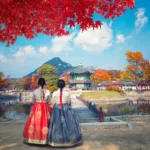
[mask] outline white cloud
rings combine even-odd
[[[148,18],[149,17],[145,16],[145,9],[143,8],[139,8],[137,12],[135,13],[136,17],[135,24],[136,32],[138,32],[142,29],[141,28],[145,27],[143,26],[148,22]]]
[[[18,48],[18,50],[12,53],[8,53],[10,54],[6,56],[1,53],[0,54],[0,71],[3,71],[6,75],[10,74],[12,78],[13,77],[20,77],[26,75],[42,65],[47,60],[54,56],[49,54],[42,56],[41,57],[42,52],[44,52],[46,51],[46,47],[40,47],[40,49],[36,51],[34,47],[32,46],[26,46],[24,47]]]
[[[23,47],[19,48],[19,50],[14,54],[12,55],[19,58],[20,57],[31,56],[35,56],[36,55],[36,51],[35,51],[34,47],[30,46],[24,46],[26,47],[21,48]]]
[[[7,63],[9,61],[1,52],[0,54],[0,62],[3,63]]]
[[[49,50],[50,49],[46,46],[42,46],[39,48],[39,52],[45,55],[48,54]]]
[[[71,43],[75,35],[76,34],[69,34],[71,35],[58,37],[53,38],[51,42],[52,42],[52,47],[50,49],[51,52],[55,53],[59,53],[59,52],[72,50]]]
[[[90,28],[86,31],[82,32],[82,31],[79,32],[77,36],[74,40],[74,44],[79,47],[83,50],[91,52],[95,51],[100,52],[104,51],[105,50],[111,46],[112,44],[112,40],[113,36],[112,29],[105,23],[103,23],[102,27],[97,29]]]
[[[124,35],[122,34],[117,34],[116,39],[116,43],[119,44],[120,43],[124,43],[125,39]]]

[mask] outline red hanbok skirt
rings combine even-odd
[[[51,110],[50,105],[46,102],[35,102],[32,108],[26,123],[23,134],[24,140],[26,143],[41,144],[47,144],[48,129],[50,120],[50,114]]]

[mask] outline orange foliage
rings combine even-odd
[[[130,64],[126,66],[126,71],[128,72],[124,73],[123,72],[122,79],[123,79],[131,81],[133,80],[136,81],[140,80],[142,77],[142,71],[140,65],[140,64],[143,60],[144,59],[142,53],[137,51],[138,52],[133,52],[129,51],[124,54],[127,56],[127,59],[129,63]]]
[[[109,76],[110,74],[111,80],[114,76],[114,73],[112,71],[108,71]]]
[[[131,72],[135,74],[138,70],[139,70],[141,69],[137,66],[129,65],[127,65],[126,69]]]
[[[121,75],[121,80],[126,81],[134,81],[136,78],[137,77],[133,74],[128,72],[123,72]]]
[[[108,72],[105,71],[101,69],[97,70],[93,73],[95,74],[92,74],[90,78],[93,80],[94,80],[94,84],[98,84],[100,82],[104,81],[108,81],[112,78],[111,77]]]
[[[38,80],[38,76],[37,75],[33,75],[35,76],[32,76],[30,87],[32,89],[34,89],[38,87],[38,83],[37,85]]]
[[[117,73],[116,78],[120,81],[121,78],[121,74],[124,73],[120,70],[117,70]]]
[[[110,80],[113,81],[120,81],[122,71],[118,70],[114,70],[116,71],[107,71],[110,76]]]
[[[138,52],[133,52],[129,51],[124,54],[127,56],[127,60],[130,62],[135,63],[141,62],[139,61],[143,60],[143,56],[142,53],[137,51]]]

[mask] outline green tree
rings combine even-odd
[[[46,65],[44,65],[37,70],[37,73],[39,77],[41,77],[45,78],[47,86],[52,86],[57,85],[58,80],[58,76],[56,68],[50,65],[44,64]]]

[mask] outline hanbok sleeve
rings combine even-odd
[[[67,100],[69,105],[71,106],[71,96],[69,91],[68,94],[68,100]]]

